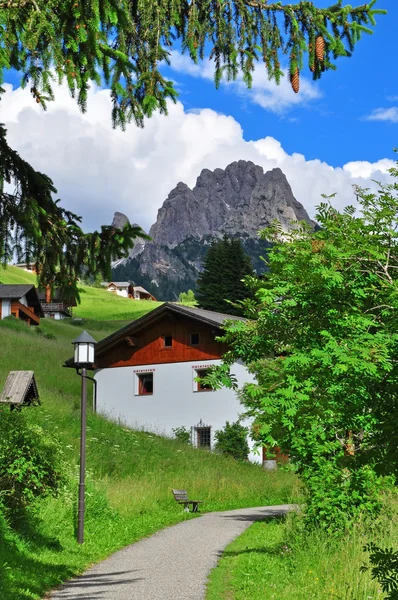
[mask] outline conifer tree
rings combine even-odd
[[[197,281],[198,290],[196,294],[199,307],[223,313],[238,315],[242,314],[240,307],[233,304],[248,297],[248,291],[242,280],[245,276],[253,274],[250,258],[245,254],[240,240],[225,237],[221,240],[213,243],[206,254],[202,272]]]
[[[286,4],[264,0],[133,0],[129,3],[118,0],[0,0],[0,87],[9,68],[21,73],[21,86],[28,86],[34,100],[45,109],[48,102],[54,100],[52,81],[65,82],[82,111],[86,111],[89,83],[105,84],[110,88],[113,124],[123,128],[130,119],[140,126],[156,111],[167,114],[167,100],[175,101],[177,94],[172,82],[164,78],[160,70],[161,63],[169,61],[170,51],[176,42],[196,63],[209,51],[214,64],[216,87],[225,76],[229,81],[241,75],[250,88],[255,64],[261,60],[269,77],[279,83],[283,75],[282,65],[288,62],[288,74],[293,90],[298,92],[306,54],[309,69],[316,80],[328,69],[335,69],[336,58],[351,55],[357,41],[375,25],[375,15],[386,12],[375,8],[376,0],[354,7],[337,1],[328,8],[318,8],[312,1],[304,0]],[[16,249],[19,259],[38,261],[41,284],[74,282],[81,272],[82,264],[88,274],[105,273],[110,258],[123,257],[140,231],[127,224],[122,232],[107,228],[87,235],[81,230],[77,216],[62,209],[53,197],[56,191],[51,180],[28,165],[7,145],[5,128],[0,124],[0,261],[6,263]],[[16,192],[9,192],[6,183],[11,184]]]

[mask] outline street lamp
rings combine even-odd
[[[86,449],[86,407],[87,385],[87,368],[93,368],[96,341],[85,331],[73,341],[74,347],[74,366],[78,374],[82,376],[81,399],[81,425],[80,448],[80,472],[79,483],[78,506],[78,519],[77,540],[80,545],[84,540],[84,522],[85,500],[85,471]],[[81,373],[78,372],[81,368]]]

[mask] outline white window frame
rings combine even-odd
[[[155,376],[154,378],[155,369],[140,369],[134,371],[134,396],[139,397],[144,397],[153,396],[155,392]],[[153,389],[152,393],[144,394],[140,394],[140,377],[150,374],[152,374],[153,380]]]
[[[199,382],[195,381],[196,378],[199,377],[199,371],[209,370],[211,367],[211,365],[206,365],[202,366],[194,366],[193,369],[193,388],[192,388],[194,393],[208,393],[216,391],[214,389],[204,390],[199,389]]]

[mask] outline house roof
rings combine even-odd
[[[108,287],[113,284],[114,285],[117,287],[129,287],[131,285],[130,282],[118,282],[112,281],[108,283],[107,286]]]
[[[36,313],[40,316],[44,316],[41,305],[39,299],[36,287],[31,284],[0,284],[0,299],[19,300],[25,295],[30,307],[34,307]]]
[[[32,284],[0,284],[0,299],[18,299],[18,300],[28,293],[33,287],[34,290],[35,286]]]
[[[33,371],[10,371],[7,378],[4,388],[0,396],[0,403],[13,404],[20,404],[27,403],[29,404],[35,401],[40,404],[39,396]]]
[[[224,322],[228,320],[241,321],[246,322],[245,318],[233,315],[215,312],[197,308],[189,307],[174,303],[166,302],[159,307],[151,311],[142,317],[130,323],[97,343],[96,348],[96,356],[105,352],[127,336],[131,335],[135,333],[159,319],[165,314],[169,313],[189,317],[201,322],[215,327],[220,330]],[[73,367],[73,357],[64,362],[66,367]]]
[[[144,293],[149,295],[153,297],[153,295],[147,290],[141,286],[133,286],[134,291],[136,291]]]

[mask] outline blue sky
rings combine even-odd
[[[337,70],[325,73],[320,81],[313,82],[309,70],[302,74],[299,94],[295,95],[286,79],[279,87],[269,82],[261,62],[255,73],[253,89],[248,91],[241,82],[222,84],[219,90],[214,89],[212,65],[207,61],[197,66],[175,49],[172,55],[172,66],[163,68],[165,74],[176,82],[180,95],[176,106],[170,103],[168,117],[155,114],[141,130],[131,123],[125,133],[111,128],[109,91],[92,85],[89,95],[87,114],[81,114],[66,88],[55,86],[56,99],[45,112],[34,101],[28,89],[19,89],[19,79],[9,73],[7,91],[1,102],[1,121],[7,125],[9,144],[36,168],[52,177],[65,207],[83,216],[83,225],[87,230],[111,222],[114,211],[120,211],[148,230],[170,191],[181,181],[192,187],[203,168],[225,168],[230,162],[241,159],[250,160],[268,170],[279,167],[284,171],[296,197],[313,217],[323,194],[337,193],[334,203],[340,208],[355,202],[352,185],[368,187],[373,179],[387,181],[395,156],[393,148],[398,145],[398,88],[395,46],[398,0],[378,0],[377,6],[388,10],[388,16],[379,16],[373,35],[363,36],[351,58],[338,59]],[[328,6],[333,0],[317,0],[317,5]],[[361,0],[352,0],[352,5],[359,5]]]
[[[364,35],[357,45],[352,57],[338,59],[336,72],[329,71],[313,85],[322,97],[298,106],[294,106],[279,115],[252,104],[249,96],[239,97],[223,86],[216,91],[212,82],[178,73],[171,69],[165,70],[171,78],[179,81],[180,99],[187,109],[192,109],[208,107],[225,114],[231,115],[242,125],[245,140],[256,139],[268,135],[277,138],[289,153],[298,152],[304,154],[308,159],[319,158],[335,166],[342,165],[352,159],[374,161],[382,157],[393,157],[393,147],[398,146],[398,123],[363,120],[376,109],[398,106],[398,71],[396,61],[396,47],[398,16],[398,0],[378,0],[377,7],[388,9],[388,16],[377,16],[377,25],[372,35]],[[331,0],[318,0],[319,7],[331,5]],[[353,6],[361,3],[352,1]]]

